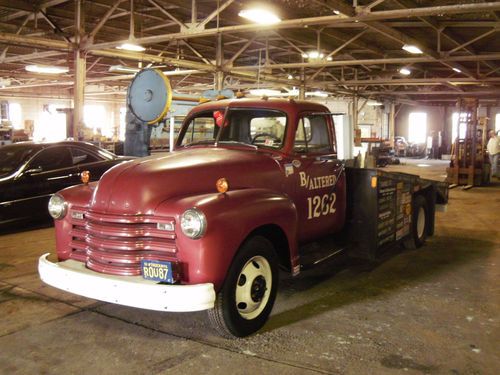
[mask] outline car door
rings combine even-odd
[[[297,208],[299,220],[298,234],[300,243],[336,232],[341,229],[344,223],[345,191],[345,178],[343,174],[343,165],[337,158],[335,146],[335,137],[332,119],[328,114],[303,113],[298,120],[293,150],[294,157],[292,162],[294,170],[292,177],[294,188],[293,198]]]
[[[56,146],[43,149],[29,162],[23,174],[22,183],[30,186],[32,193],[30,198],[24,202],[24,209],[29,211],[35,216],[44,216],[47,212],[47,204],[51,195],[60,190],[73,185],[80,183],[80,179],[78,171],[78,167],[73,165],[70,151],[67,146]]]

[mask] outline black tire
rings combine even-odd
[[[426,199],[421,195],[416,195],[413,202],[412,211],[411,233],[409,238],[403,242],[405,249],[415,249],[419,248],[424,244],[427,237],[428,229],[428,207]]]
[[[242,337],[247,336],[259,330],[266,322],[273,307],[277,292],[279,276],[277,255],[271,242],[263,236],[252,236],[241,247],[233,260],[223,285],[217,296],[214,308],[208,311],[209,320],[218,333],[227,338]]]

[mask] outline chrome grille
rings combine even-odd
[[[72,258],[85,261],[88,268],[103,273],[122,275],[141,275],[140,263],[142,259],[155,260],[176,261],[176,255],[177,251],[174,231],[161,230],[157,228],[158,223],[168,224],[173,228],[175,219],[142,215],[138,216],[127,216],[109,215],[92,212],[85,212],[83,220],[72,219],[71,242]]]

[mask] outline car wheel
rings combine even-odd
[[[247,336],[259,330],[266,322],[274,304],[277,291],[279,275],[277,257],[272,243],[267,239],[261,236],[254,236],[247,240],[242,246],[236,255],[230,267],[225,281],[217,296],[214,308],[207,311],[210,321],[219,334],[229,338]]]
[[[425,242],[427,236],[428,230],[428,211],[427,202],[425,198],[421,195],[417,195],[414,199],[412,211],[412,217],[411,230],[410,237],[403,243],[405,248],[410,249],[415,249],[421,247]]]

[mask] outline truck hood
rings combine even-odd
[[[152,157],[140,159],[121,164],[111,169],[104,174],[93,194],[90,204],[92,211],[110,214],[127,214],[131,215],[154,214],[156,207],[165,200],[178,196],[184,196],[216,192],[216,180],[224,176],[228,180],[231,190],[252,187],[261,187],[279,189],[284,176],[279,164],[269,153],[252,150],[228,149],[211,147],[209,148],[194,148],[177,151],[162,157]]]

